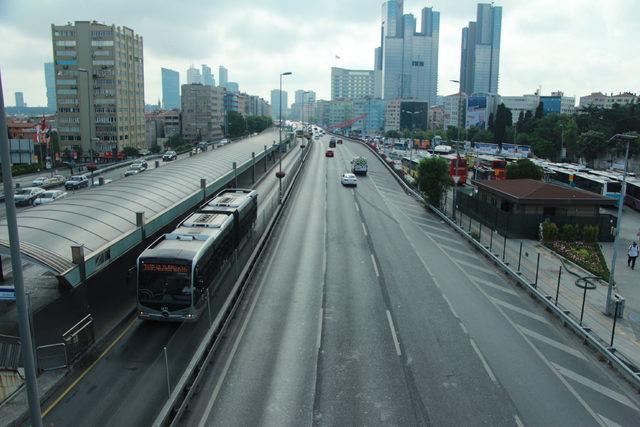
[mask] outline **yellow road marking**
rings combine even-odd
[[[84,372],[67,387],[61,395],[57,397],[53,403],[46,409],[42,415],[43,418],[47,416],[72,389],[91,371],[100,360],[104,358],[122,338],[128,331],[133,325],[137,319],[133,319],[127,327],[116,338],[100,355]]]

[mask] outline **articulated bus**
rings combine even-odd
[[[573,182],[575,187],[610,198],[615,199],[616,201],[616,206],[618,204],[621,196],[621,189],[622,185],[621,182],[615,181],[608,178],[583,172],[578,172],[574,174]]]
[[[147,248],[139,257],[137,261],[138,286],[137,291],[138,316],[142,319],[169,321],[196,321],[206,305],[206,297],[214,292],[231,263],[235,250],[243,245],[252,230],[257,214],[257,194],[256,190],[236,189],[226,189],[202,206],[180,223],[175,230],[160,237]]]
[[[640,179],[632,177],[626,179],[626,183],[625,204],[626,204],[636,210],[640,210]]]

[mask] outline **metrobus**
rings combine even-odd
[[[220,193],[210,201],[201,206],[184,220],[170,233],[165,234],[152,243],[137,259],[137,305],[139,318],[143,319],[169,321],[196,321],[206,305],[206,301],[216,290],[221,280],[231,263],[235,250],[243,245],[253,228],[257,215],[257,191],[248,189],[227,189]]]
[[[548,168],[551,172],[550,176],[551,180],[556,181],[562,184],[571,186],[575,186],[573,181],[576,171],[567,169],[550,164]]]
[[[402,169],[404,174],[411,176],[415,179],[417,179],[417,169],[418,165],[422,158],[416,157],[412,158],[408,156],[405,156],[401,158]]]
[[[468,175],[468,170],[467,161],[464,157],[454,154],[449,154],[445,155],[438,156],[446,160],[449,164],[449,173],[455,185],[462,185],[466,184]],[[456,176],[457,178],[457,184],[456,181]]]
[[[622,183],[605,177],[583,172],[576,172],[573,179],[573,183],[575,187],[616,200],[616,207],[619,202],[621,195],[621,191]]]
[[[632,177],[633,178],[627,178],[626,182],[625,203],[626,204],[636,210],[640,210],[640,180]]]
[[[506,167],[507,161],[503,158],[487,155],[478,155],[475,161],[474,167],[483,171],[490,169],[491,173],[488,179],[502,180],[506,179]]]

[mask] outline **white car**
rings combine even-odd
[[[60,190],[50,190],[39,194],[36,198],[33,203],[34,206],[51,203],[54,201],[67,196],[67,192]]]
[[[357,179],[354,173],[344,173],[341,178],[341,184],[344,186],[357,186]]]
[[[38,177],[32,181],[32,186],[37,187],[44,185],[45,181],[49,178],[46,176],[41,176],[39,177]]]
[[[14,197],[14,201],[16,206],[27,206],[33,203],[33,202],[37,196],[45,191],[44,189],[37,187],[25,187],[23,188],[18,188],[15,192]]]

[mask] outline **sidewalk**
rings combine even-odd
[[[524,239],[507,239],[503,236],[463,214],[459,211],[457,221],[466,231],[471,230],[471,234],[481,241],[484,246],[491,249],[495,256],[509,263],[512,268],[521,272],[523,278],[531,284],[536,283],[536,269],[539,255],[539,264],[537,282],[537,289],[549,297],[555,304],[557,292],[557,306],[567,311],[573,319],[580,322],[584,293],[584,289],[575,283],[580,278],[594,275],[564,259],[537,241]],[[626,242],[625,247],[619,251],[615,277],[618,285],[614,291],[627,299],[623,317],[617,320],[613,346],[619,356],[640,368],[640,306],[637,302],[639,294],[640,263],[636,272],[626,266]],[[606,316],[604,312],[607,292],[607,283],[601,280],[594,280],[596,284],[595,289],[587,289],[582,324],[593,332],[606,347],[610,345],[613,322],[613,316]],[[610,263],[612,244],[603,244],[604,255]],[[446,213],[451,217],[452,197],[449,193]],[[562,266],[562,272],[558,281],[559,271]]]

